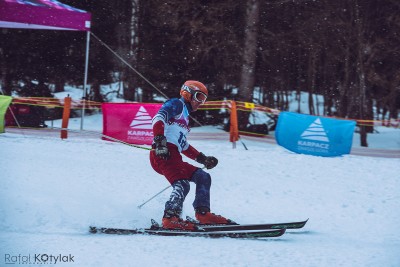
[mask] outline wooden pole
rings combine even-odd
[[[64,98],[64,107],[62,121],[62,128],[64,129],[68,128],[68,124],[70,115],[71,103],[71,97],[68,96]],[[67,139],[68,135],[68,131],[66,130],[61,130],[61,139]]]
[[[237,114],[236,103],[235,101],[231,101],[231,105],[230,124],[230,142],[234,143],[233,144],[233,148],[236,148],[236,141],[240,140],[239,139],[238,130],[238,123]]]

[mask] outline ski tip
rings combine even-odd
[[[284,235],[286,233],[287,229],[279,229],[281,230],[279,235],[276,236],[278,237]]]
[[[299,228],[303,228],[307,223],[309,219],[308,217],[306,220],[305,220],[301,223],[301,227],[297,227]]]
[[[92,226],[89,227],[89,232],[92,233],[97,233],[98,229],[96,227]]]

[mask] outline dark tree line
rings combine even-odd
[[[210,90],[210,99],[234,98],[243,101],[253,101],[253,91],[255,87],[264,94],[256,99],[260,104],[284,110],[288,107],[288,92],[310,92],[309,113],[362,119],[373,119],[373,108],[382,116],[397,118],[400,105],[400,4],[397,0],[223,0],[219,1],[201,0],[182,1],[132,0],[107,1],[103,0],[65,0],[61,2],[92,12],[92,33],[102,40],[157,87],[161,92],[169,97],[177,96],[180,85],[187,79],[198,79],[207,84]],[[32,80],[47,84],[54,84],[57,92],[66,84],[83,85],[85,34],[81,32],[1,29],[0,42],[0,76],[3,90],[10,94],[12,90],[24,91],[21,81],[26,85]],[[154,95],[160,93],[119,60],[96,39],[91,37],[89,82],[93,91],[91,97],[98,101],[103,101],[98,87],[118,79],[124,82],[124,95],[127,100],[136,100],[138,87],[144,91],[142,101],[152,101]],[[324,113],[320,114],[313,100],[313,94],[322,94],[324,98]],[[238,93],[234,94],[233,88],[239,88]],[[366,146],[366,139],[361,142]]]

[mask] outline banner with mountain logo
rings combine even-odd
[[[335,119],[301,114],[290,112],[281,112],[279,116],[277,126],[275,132],[275,137],[278,144],[293,152],[312,155],[331,157],[350,153],[352,145],[353,135],[356,123],[355,121]]]
[[[131,144],[146,145],[151,145],[153,138],[152,123],[152,119],[161,107],[162,104],[134,103],[102,103],[103,121],[103,134],[120,140]]]

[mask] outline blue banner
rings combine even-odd
[[[289,112],[281,112],[279,116],[277,126],[275,132],[275,137],[278,144],[289,150],[297,153],[328,157],[339,156],[345,154],[349,154],[351,150],[353,135],[356,123],[355,121],[334,119],[301,114]]]

